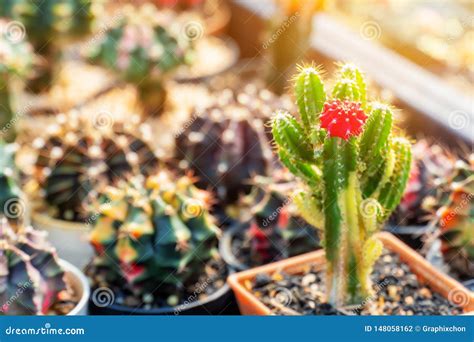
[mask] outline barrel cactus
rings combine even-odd
[[[463,278],[470,278],[474,277],[474,175],[474,155],[471,155],[469,161],[465,161],[459,160],[450,176],[444,179],[444,183],[441,184],[438,196],[436,198],[436,202],[442,205],[437,212],[436,224],[439,229],[438,233],[442,242],[442,251],[445,261],[450,265],[451,269]]]
[[[156,12],[153,6],[143,6],[136,9],[130,6],[130,13],[107,31],[87,52],[89,61],[94,64],[101,65],[117,74],[122,80],[135,84],[138,88],[142,104],[147,114],[154,115],[161,112],[166,94],[164,84],[165,79],[172,71],[189,62],[191,55],[191,41],[180,31],[181,27],[179,20],[168,12],[164,13]]]
[[[1,219],[0,224],[0,264],[2,272],[0,274],[0,314],[9,315],[31,315],[58,314],[57,305],[68,296],[67,286],[64,279],[64,271],[61,266],[55,251],[46,242],[44,232],[37,231],[29,227],[20,227],[16,229],[9,225],[6,219]]]
[[[198,178],[197,186],[212,189],[223,206],[235,203],[241,195],[248,194],[252,187],[250,183],[251,178],[256,175],[266,175],[272,160],[272,154],[265,128],[265,118],[270,116],[273,111],[279,108],[280,102],[276,96],[267,91],[258,92],[253,97],[244,92],[234,92],[230,90],[226,90],[215,94],[215,102],[206,107],[197,109],[192,115],[192,121],[176,138],[175,158],[181,161],[180,165],[184,170],[191,169]]]
[[[272,127],[280,158],[284,165],[304,182],[305,187],[296,193],[294,199],[303,217],[316,227],[323,227],[324,246],[327,260],[326,281],[328,302],[335,306],[361,302],[371,294],[370,274],[374,264],[382,252],[383,245],[374,235],[398,204],[404,191],[409,174],[411,161],[411,146],[407,139],[395,136],[392,130],[393,120],[391,106],[369,101],[363,74],[353,64],[340,65],[332,92],[327,93],[318,68],[311,66],[301,67],[294,79],[295,93],[299,111],[300,121],[285,111],[277,112],[274,117]]]
[[[15,112],[12,106],[13,97],[11,91],[11,83],[17,79],[25,79],[31,73],[33,65],[34,59],[33,49],[22,34],[17,32],[17,24],[14,22],[0,19],[0,130],[0,138],[10,142],[14,140],[15,136],[15,124],[21,116],[19,112],[15,118]]]
[[[175,179],[167,172],[162,171],[145,179],[135,178],[120,182],[114,187],[106,187],[101,193],[96,212],[97,219],[90,234],[90,240],[97,254],[93,264],[99,271],[93,274],[94,283],[103,286],[108,286],[127,291],[140,298],[154,298],[151,302],[158,302],[157,297],[166,298],[168,305],[178,304],[170,299],[179,296],[182,289],[198,280],[199,276],[205,274],[206,263],[217,256],[216,250],[218,230],[207,210],[210,198],[209,193],[194,186],[192,178],[185,176]]]
[[[36,52],[42,59],[41,68],[29,84],[29,90],[36,92],[41,92],[49,88],[53,80],[54,68],[60,55],[60,51],[64,44],[74,40],[79,39],[90,33],[94,18],[93,1],[87,0],[44,0],[40,1],[30,0],[0,0],[0,16],[9,18],[16,21],[19,30],[26,30],[29,39],[32,43]]]
[[[45,136],[37,138],[33,143],[37,156],[33,176],[33,180],[28,187],[30,192],[37,193],[38,186],[52,216],[70,221],[79,221],[87,219],[87,201],[89,196],[93,197],[99,184],[112,182],[128,174],[135,173],[148,174],[157,164],[157,158],[151,146],[143,124],[134,125],[130,123],[124,124],[117,122],[108,124],[104,121],[106,117],[90,122],[75,111],[68,114],[60,114],[55,117],[56,123],[50,126]]]

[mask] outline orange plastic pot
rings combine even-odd
[[[437,292],[463,308],[464,313],[474,314],[474,293],[470,291],[457,281],[435,269],[432,265],[416,252],[390,233],[382,232],[377,235],[387,249],[399,255],[401,261],[407,264],[411,270],[418,278],[420,282],[429,286],[433,291]],[[279,271],[284,271],[289,274],[294,274],[301,273],[313,266],[320,270],[324,268],[325,264],[325,254],[323,250],[313,252],[233,274],[228,278],[228,282],[235,294],[241,313],[245,315],[272,315],[272,310],[254,296],[249,289],[251,284],[256,276],[261,273],[272,274]]]

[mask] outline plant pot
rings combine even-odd
[[[60,257],[81,269],[83,269],[92,258],[94,254],[93,250],[88,240],[89,227],[84,223],[66,221],[52,218],[46,214],[38,212],[32,212],[32,223],[35,228],[49,232],[48,233],[48,238],[50,242],[56,249]]]
[[[194,301],[188,304],[174,307],[167,307],[152,309],[135,308],[114,303],[110,304],[115,299],[113,294],[108,288],[99,288],[92,292],[92,296],[89,301],[89,313],[92,315],[235,315],[240,313],[233,293],[227,284],[217,291],[203,300]]]
[[[70,263],[66,261],[61,259],[59,264],[65,269],[65,277],[68,284],[72,287],[75,292],[79,294],[80,299],[76,306],[66,315],[88,315],[88,309],[87,304],[89,299],[90,293],[90,289],[88,281],[84,274],[76,267]]]
[[[429,225],[411,226],[400,226],[391,224],[387,224],[384,230],[394,235],[405,243],[410,247],[416,250],[420,250],[423,246],[425,241],[424,240],[428,233],[430,229]]]
[[[227,62],[217,66],[218,67],[213,66],[213,69],[205,71],[199,70],[194,70],[189,66],[183,66],[178,69],[174,77],[174,81],[181,83],[197,83],[206,81],[216,76],[223,74],[235,66],[239,60],[240,52],[239,48],[236,42],[229,37],[205,37],[201,41],[197,41],[197,50],[199,50],[199,44],[209,44],[210,47],[220,45],[225,47],[228,59]],[[208,59],[197,51],[197,58],[196,63],[201,63],[206,65],[214,65]],[[205,52],[205,45],[202,45],[201,50]],[[215,54],[219,55],[219,52],[216,48]]]
[[[407,264],[411,270],[418,278],[423,283],[431,287],[433,291],[437,292],[446,298],[455,299],[462,296],[463,300],[462,307],[465,313],[474,312],[474,293],[470,292],[458,282],[437,270],[420,255],[391,234],[385,232],[377,234],[379,238],[383,243],[385,248],[398,255],[401,261]],[[245,283],[252,282],[257,275],[261,273],[272,274],[278,271],[284,271],[289,274],[293,274],[300,273],[311,264],[318,270],[322,270],[325,265],[325,254],[323,250],[309,253],[238,273],[229,276],[228,283],[234,292],[242,314],[247,315],[272,315],[271,309],[258,300],[244,285]]]
[[[240,233],[243,229],[243,224],[236,223],[227,230],[223,232],[219,242],[219,252],[222,258],[227,265],[230,272],[240,272],[251,268],[245,264],[240,262],[236,257],[232,250],[232,242],[236,235]]]

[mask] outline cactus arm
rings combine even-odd
[[[295,78],[295,92],[296,100],[303,125],[306,132],[310,132],[313,125],[317,123],[325,101],[326,101],[326,95],[323,82],[322,82],[318,68],[312,67],[300,67],[298,73]]]
[[[305,191],[299,191],[293,195],[293,200],[301,216],[309,223],[315,227],[319,229],[323,229],[325,225],[324,222],[324,215],[323,215],[320,203],[310,194]]]
[[[342,79],[343,78],[352,80],[357,87],[358,99],[361,103],[363,108],[366,108],[367,96],[367,88],[365,78],[362,72],[355,66],[351,64],[340,65],[339,74],[338,78]]]

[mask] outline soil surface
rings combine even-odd
[[[163,284],[152,293],[146,293],[134,294],[131,290],[126,288],[123,283],[119,284],[110,284],[102,280],[107,270],[103,269],[99,269],[93,266],[89,266],[85,273],[91,278],[92,284],[92,300],[94,300],[94,290],[104,287],[113,291],[114,304],[123,305],[133,308],[151,309],[155,309],[167,307],[177,307],[191,303],[200,300],[204,300],[224,286],[227,276],[227,268],[225,263],[220,259],[213,259],[206,264],[205,271],[196,281],[181,287]]]
[[[76,292],[72,286],[68,286],[67,289],[59,293],[58,300],[52,305],[46,315],[66,315],[76,307],[80,300],[80,295]]]
[[[343,314],[350,315],[456,315],[462,313],[462,309],[432,290],[427,286],[419,283],[415,274],[411,272],[408,266],[400,261],[398,256],[385,250],[382,256],[377,262],[372,276],[374,295],[360,305],[348,307],[341,310],[337,310],[325,301],[324,273],[313,269],[303,274],[290,276],[284,273],[276,273],[270,276],[266,274],[259,274],[251,285],[253,293],[277,314],[284,315],[339,315]]]

